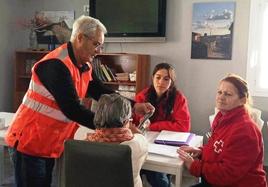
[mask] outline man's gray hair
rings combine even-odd
[[[94,119],[94,123],[97,129],[100,128],[116,128],[123,127],[126,121],[130,119],[132,114],[131,109],[131,105],[130,101],[123,97],[118,94],[103,94],[100,98],[98,102],[98,105],[95,114]]]
[[[99,29],[105,34],[107,33],[106,27],[97,19],[93,18],[89,16],[86,16],[82,15],[78,19],[77,18],[73,24],[73,28],[70,40],[71,41],[73,42],[76,36],[80,33],[82,33],[90,37],[92,36],[93,37],[95,33],[96,30]]]

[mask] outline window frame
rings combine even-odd
[[[268,0],[253,0],[255,1],[251,1],[250,10],[249,36],[248,45],[248,52],[247,73],[247,80],[249,84],[249,88],[252,96],[255,96],[268,97],[268,88],[261,88],[259,85],[260,73],[262,64],[261,64],[260,60],[261,43],[261,39],[263,27],[262,26],[264,10],[265,6],[268,10]],[[268,56],[267,59],[268,61]]]

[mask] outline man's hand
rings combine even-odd
[[[132,108],[134,108],[134,112],[138,114],[143,115],[150,112],[154,112],[155,109],[154,106],[147,102],[148,103],[135,103],[134,107]]]

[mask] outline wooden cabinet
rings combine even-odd
[[[119,53],[109,54],[99,54],[95,60],[105,65],[111,69],[113,73],[132,73],[136,72],[136,81],[104,81],[104,85],[105,84],[109,86],[123,94],[127,92],[134,92],[134,95],[141,90],[147,86],[148,86],[150,77],[150,55],[134,54]],[[14,106],[14,110],[16,110],[22,101],[24,95],[28,88],[31,76],[31,69],[32,65],[40,59],[50,51],[16,51],[15,74],[15,89]],[[129,87],[132,90],[128,90]]]
[[[147,86],[148,86],[149,82],[150,72],[150,56],[148,55],[139,54],[117,53],[112,54],[106,53],[108,54],[102,54],[97,56],[95,60],[99,61],[101,64],[105,64],[109,69],[111,69],[114,74],[121,73],[126,73],[130,74],[132,73],[136,74],[135,79],[135,81],[127,80],[129,81],[104,81],[104,84],[108,85],[112,87],[116,90],[120,90],[119,86],[123,87],[126,86],[134,87],[134,91],[133,89],[130,90],[136,93],[137,93]]]
[[[15,91],[14,96],[14,110],[15,112],[22,101],[23,97],[26,92],[28,88],[31,76],[31,68],[35,62],[36,62],[49,52],[50,51],[36,51],[27,50],[23,51],[16,51],[15,70],[15,83],[14,87]]]

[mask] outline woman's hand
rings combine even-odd
[[[187,153],[191,155],[190,156],[194,158],[198,158],[201,154],[201,150],[199,148],[188,146],[182,146],[178,149],[182,150]]]
[[[131,130],[133,134],[137,133],[142,134],[142,132],[136,127],[134,123],[132,123],[132,120],[129,120],[128,125],[127,127]]]
[[[185,165],[187,168],[188,169],[190,169],[190,167],[194,160],[192,156],[188,153],[187,152],[182,150],[182,149],[179,148],[177,151],[178,155],[179,153],[179,158],[183,160]]]

